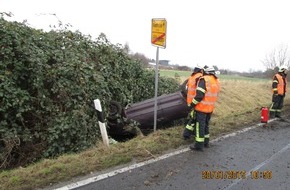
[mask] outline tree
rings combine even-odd
[[[269,69],[272,70],[273,70],[278,67],[284,65],[286,65],[288,68],[290,65],[290,59],[288,50],[288,46],[280,45],[280,46],[276,48],[271,52],[265,56],[265,58],[262,62],[268,71]]]
[[[143,62],[143,65],[147,67],[149,64],[149,58],[147,58],[144,54],[140,53],[135,53],[131,55],[130,55],[132,59],[139,60],[142,64]]]
[[[213,65],[213,67],[217,72],[219,70],[217,66],[215,65]]]
[[[124,51],[125,53],[130,54],[130,50],[131,51],[128,43],[125,43],[124,47]]]

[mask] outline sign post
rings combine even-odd
[[[158,75],[159,51],[159,47],[166,49],[166,34],[167,22],[165,19],[157,18],[156,19],[152,19],[152,24],[151,41],[152,45],[157,47],[156,56],[155,76],[155,95],[154,114],[154,132],[156,131],[157,125],[157,109],[158,111],[157,103],[158,85]]]

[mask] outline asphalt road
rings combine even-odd
[[[197,152],[186,149],[160,160],[145,164],[113,172],[107,175],[112,177],[104,177],[106,174],[92,178],[95,182],[84,185],[79,185],[83,182],[71,184],[71,186],[62,187],[61,189],[94,190],[113,190],[117,189],[122,190],[155,190],[159,189],[164,190],[190,190],[197,189],[201,190],[205,189],[210,190],[238,190],[242,189],[247,190],[257,189],[270,190],[290,190],[290,117],[288,116],[286,121],[281,121],[275,120],[265,126],[258,125],[249,128],[242,132],[225,137],[211,142],[211,147],[202,152]]]

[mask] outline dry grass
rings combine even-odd
[[[159,130],[147,136],[139,136],[127,142],[110,145],[110,149],[108,149],[100,142],[96,144],[96,147],[78,154],[64,155],[56,159],[46,159],[38,162],[25,168],[19,168],[7,171],[1,171],[0,176],[0,190],[22,190],[35,189],[55,184],[59,182],[66,181],[78,176],[83,176],[97,171],[101,171],[116,166],[133,162],[139,162],[153,158],[172,150],[187,145],[192,142],[182,140],[181,135],[184,126],[177,126],[164,130]],[[260,108],[263,106],[269,106],[271,99],[271,81],[258,82],[229,80],[221,80],[222,87],[218,102],[211,121],[211,139],[224,134],[260,122]],[[290,95],[287,95],[285,101],[285,109],[290,106]]]

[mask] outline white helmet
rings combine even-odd
[[[283,72],[286,73],[288,69],[288,67],[284,65],[282,65],[281,67],[280,65],[278,72],[282,72],[281,73]]]
[[[204,73],[207,74],[217,74],[215,72],[215,68],[211,66],[207,67],[209,66],[205,66],[204,69]]]

